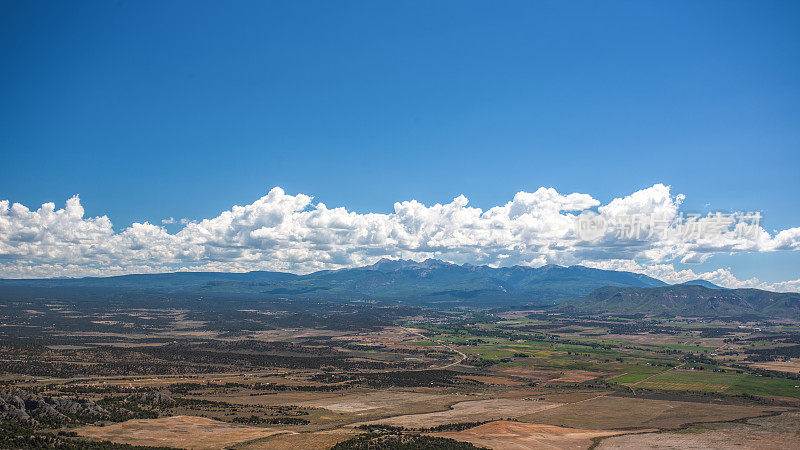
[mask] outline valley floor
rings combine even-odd
[[[800,327],[790,322],[756,323],[695,318],[597,317],[555,315],[534,311],[508,311],[485,313],[429,311],[362,326],[321,319],[315,326],[304,326],[287,314],[284,326],[256,326],[261,316],[274,321],[275,313],[246,311],[235,317],[251,325],[230,327],[224,314],[212,320],[187,310],[87,310],[65,305],[37,305],[23,324],[19,316],[2,318],[0,341],[0,447],[121,448],[143,447],[196,448],[476,448],[518,449],[529,448],[799,448],[800,437],[800,380],[795,353]],[[68,318],[76,333],[43,322],[40,317]]]

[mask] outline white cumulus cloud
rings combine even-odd
[[[679,210],[684,196],[672,194],[669,186],[658,184],[604,204],[585,193],[562,194],[551,188],[516,193],[509,202],[484,210],[470,206],[466,196],[458,196],[448,203],[428,205],[412,200],[396,203],[391,214],[360,214],[339,206],[332,208],[304,194],[291,195],[276,187],[249,205],[236,206],[213,217],[197,221],[165,219],[159,225],[138,222],[116,233],[108,217],[86,217],[78,196],[70,198],[61,210],[49,202],[34,210],[6,200],[0,202],[0,277],[94,276],[186,270],[219,271],[278,270],[300,273],[365,265],[384,257],[420,259],[438,258],[458,263],[501,265],[584,264],[596,267],[624,269],[644,273],[669,282],[701,278],[731,287],[740,286],[766,287],[755,280],[738,281],[725,268],[707,275],[671,270],[671,262],[698,263],[717,253],[755,252],[800,249],[800,228],[790,228],[771,235],[761,227],[757,216],[739,214],[686,215]],[[586,210],[596,211],[604,225],[596,239],[584,240],[576,229],[576,219]],[[772,287],[782,290],[800,290],[798,281],[789,281]],[[168,232],[165,225],[180,226],[176,232]]]

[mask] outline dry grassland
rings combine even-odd
[[[587,449],[592,443],[591,438],[618,435],[621,431],[580,429],[575,429],[546,425],[508,421],[497,421],[478,426],[467,430],[456,432],[433,433],[432,435],[469,442],[479,446],[497,449],[519,450],[526,449]]]
[[[173,416],[154,419],[136,419],[101,427],[97,426],[85,426],[74,430],[82,436],[136,445],[163,446],[198,449],[219,449],[233,444],[262,438],[279,433],[285,433],[283,430],[232,424],[200,417],[188,416]]]
[[[597,448],[606,450],[615,449],[674,448],[706,449],[711,448],[770,449],[800,449],[800,413],[792,412],[773,417],[751,419],[743,423],[728,423],[697,426],[681,431],[650,433],[612,437],[603,440]]]
[[[452,423],[494,420],[502,418],[515,418],[560,405],[561,404],[534,400],[512,399],[491,399],[487,400],[466,401],[453,404],[449,410],[420,414],[412,414],[395,416],[384,419],[368,422],[372,424],[383,424],[397,426],[420,428]]]
[[[318,450],[327,449],[337,443],[349,439],[360,432],[353,430],[336,429],[314,432],[291,434],[280,434],[242,444],[237,445],[233,448],[244,450],[269,449],[272,450]]]
[[[574,428],[601,429],[669,428],[679,427],[688,423],[701,422],[726,421],[762,415],[766,410],[781,410],[781,408],[768,408],[752,406],[730,405],[630,398],[605,396],[573,404],[569,404],[520,417],[521,421]]]
[[[795,358],[789,361],[774,361],[754,363],[750,365],[763,369],[796,373],[800,373],[800,358]]]
[[[316,398],[294,403],[299,406],[324,408],[336,412],[359,412],[390,407],[396,410],[405,408],[412,404],[418,403],[429,404],[437,400],[450,400],[452,396],[401,391],[370,391],[355,394],[349,393],[328,395],[324,398],[319,398],[318,393]]]

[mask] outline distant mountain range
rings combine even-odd
[[[645,275],[575,266],[546,265],[538,268],[518,266],[496,268],[466,264],[458,265],[432,259],[421,261],[383,259],[372,265],[358,268],[324,271],[304,275],[276,272],[223,273],[209,272],[185,272],[120,276],[101,278],[0,280],[0,300],[32,298],[101,301],[105,298],[123,302],[145,299],[151,304],[166,299],[173,305],[201,299],[208,304],[221,304],[226,301],[242,300],[250,303],[260,301],[377,301],[381,303],[399,302],[443,307],[454,304],[477,306],[500,306],[519,305],[543,307],[560,305],[562,311],[585,313],[680,315],[691,316],[733,316],[750,315],[800,318],[800,294],[776,293],[752,289],[726,289],[704,280],[695,280],[677,285],[670,285]]]
[[[732,289],[710,288],[700,285],[683,284],[663,287],[648,288],[628,287],[601,287],[581,299],[569,301],[559,306],[565,311],[595,314],[637,314],[658,315],[671,317],[680,316],[707,317],[730,317],[751,316],[800,319],[800,293],[779,293],[755,289]]]
[[[693,280],[682,283],[679,285],[689,285],[702,286],[711,289],[726,289],[722,287],[703,279],[695,279],[697,280]]]
[[[397,300],[416,303],[455,302],[470,304],[503,303],[519,303],[549,305],[584,296],[602,286],[634,287],[650,287],[667,286],[661,281],[644,275],[627,272],[599,270],[580,266],[567,267],[551,265],[536,268],[519,266],[496,268],[486,266],[458,265],[431,259],[422,262],[383,259],[370,266],[300,275],[276,272],[224,273],[176,273],[120,276],[101,278],[0,280],[0,299],[3,292],[12,290],[21,295],[43,290],[50,292],[61,290],[75,291],[92,290],[127,292],[153,292],[182,297],[240,297],[270,299],[315,300]]]

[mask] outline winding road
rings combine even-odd
[[[444,347],[458,355],[459,359],[446,365],[439,367],[432,367],[425,369],[420,370],[437,370],[444,369],[458,365],[462,363],[467,357],[467,355],[448,344],[439,344],[436,346]],[[410,329],[405,327],[400,327],[406,332],[420,337],[426,340],[431,340],[421,333],[415,330]]]

